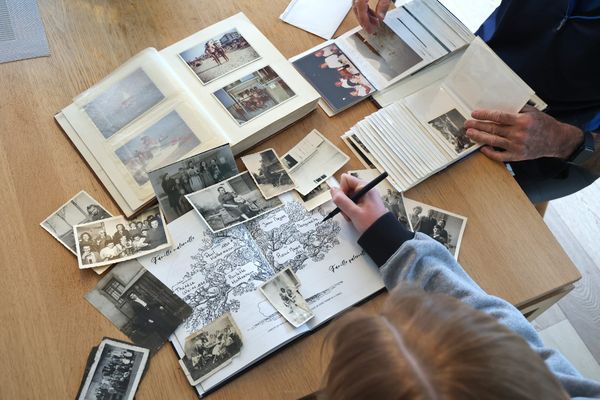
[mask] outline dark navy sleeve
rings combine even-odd
[[[388,259],[398,250],[403,243],[414,238],[414,233],[406,229],[396,218],[390,211],[382,216],[367,229],[359,238],[358,243],[367,253],[376,264],[380,267],[385,264]]]

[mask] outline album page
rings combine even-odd
[[[172,342],[181,357],[185,338],[225,313],[230,312],[240,330],[243,346],[239,356],[232,359],[231,363],[195,387],[201,394],[209,391],[290,341],[382,289],[384,285],[376,266],[357,244],[358,235],[352,226],[340,216],[323,223],[319,223],[334,206],[330,203],[309,212],[288,193],[280,197],[285,205],[261,218],[214,235],[193,211],[168,224],[174,243],[172,248],[156,255],[139,259],[145,267],[193,308],[193,314],[173,333]],[[277,273],[290,267],[300,280],[299,290],[316,316],[305,325],[295,329],[282,316],[260,292],[259,287]]]

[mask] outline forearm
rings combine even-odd
[[[595,151],[593,156],[587,161],[580,166],[584,168],[589,171],[595,174],[600,176],[600,132],[593,132],[592,134],[594,138]]]

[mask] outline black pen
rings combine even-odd
[[[388,177],[388,172],[384,172],[381,174],[351,196],[350,199],[355,203],[367,193],[386,178]],[[337,207],[332,211],[320,222],[324,222],[332,218],[342,211]]]

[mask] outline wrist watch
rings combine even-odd
[[[581,165],[587,161],[593,156],[595,152],[595,148],[594,137],[591,131],[584,131],[584,138],[582,143],[569,158],[566,162],[577,165]]]

